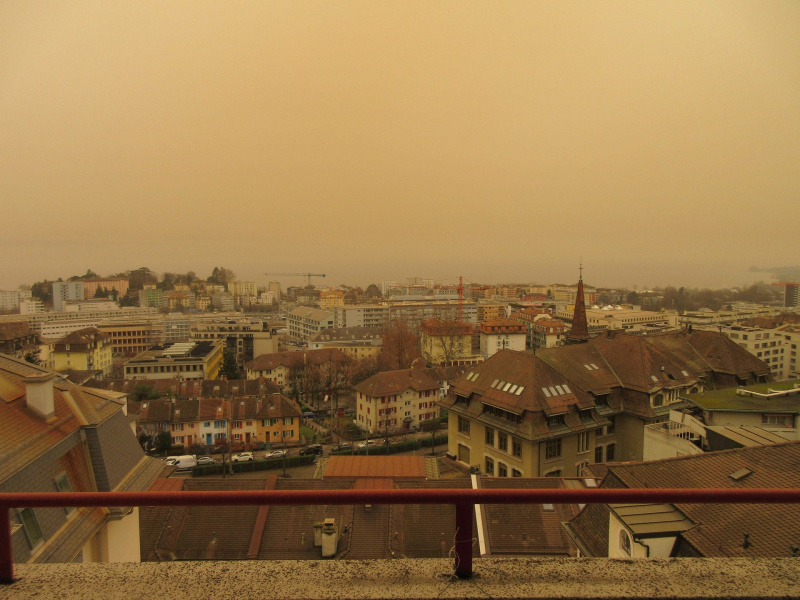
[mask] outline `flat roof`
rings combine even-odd
[[[703,392],[682,397],[704,410],[712,411],[761,412],[796,414],[800,413],[800,380],[790,380],[781,382],[773,382],[737,388],[731,388],[719,390],[707,390]],[[796,389],[796,393],[772,397],[756,395],[767,395],[773,392],[791,391]]]
[[[745,447],[750,447],[781,443],[791,441],[771,431],[757,426],[749,427],[721,426],[707,426],[706,429],[725,438],[735,442]]]

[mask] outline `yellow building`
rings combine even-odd
[[[334,307],[340,307],[344,306],[344,292],[339,290],[334,290],[332,291],[321,291],[320,296],[319,305],[322,310],[332,311]]]
[[[377,359],[382,349],[382,329],[374,327],[351,327],[347,328],[330,328],[322,330],[309,339],[309,350],[326,349],[337,349],[354,360]]]
[[[471,364],[481,361],[480,356],[472,354],[472,340],[473,330],[471,324],[455,321],[430,319],[420,323],[420,341],[422,358],[430,365],[443,366]]]
[[[146,351],[142,353],[125,363],[125,379],[167,379],[177,377],[185,379],[213,379],[218,376],[223,358],[223,346],[220,342],[204,341],[200,342],[186,342],[167,344],[163,347]]]
[[[56,371],[81,370],[102,370],[104,375],[109,375],[112,367],[112,346],[106,335],[92,327],[77,330],[62,338],[54,344],[53,356],[54,366]]]

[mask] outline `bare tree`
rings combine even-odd
[[[402,369],[409,368],[415,359],[420,358],[420,345],[419,336],[410,329],[406,321],[398,320],[383,330],[382,336],[383,340],[382,351],[378,359],[378,366],[381,371]]]

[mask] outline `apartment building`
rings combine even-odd
[[[292,371],[300,370],[307,366],[324,367],[330,365],[334,368],[340,368],[350,360],[348,356],[337,349],[314,350],[291,352],[283,352],[260,355],[245,365],[247,379],[253,379],[264,378],[278,385],[284,391],[288,390],[291,384],[290,377]]]
[[[205,316],[196,318],[191,321],[189,336],[192,341],[216,340],[224,343],[226,349],[234,351],[237,362],[241,368],[248,362],[260,355],[278,352],[278,339],[272,337],[269,326],[263,319],[250,317]]]
[[[796,376],[800,368],[798,361],[797,347],[800,342],[800,325],[785,325],[770,329],[738,325],[713,327],[713,330],[718,330],[746,350],[769,365],[775,380],[783,380]]]
[[[85,299],[84,286],[84,281],[63,281],[59,282],[53,282],[53,303],[55,311],[63,311],[65,301],[81,301]]]
[[[382,329],[365,327],[350,327],[348,328],[338,328],[324,329],[309,339],[309,350],[326,349],[336,349],[355,360],[371,358],[376,360],[382,349]]]
[[[321,310],[332,311],[336,307],[344,307],[344,292],[340,290],[328,290],[320,292],[319,306]]]
[[[531,339],[531,349],[536,350],[547,348],[551,348],[564,345],[565,341],[565,323],[561,320],[549,318],[549,315],[538,315],[530,325]]]
[[[491,320],[503,319],[507,317],[507,313],[508,305],[504,303],[488,301],[479,301],[476,306],[476,314],[477,322],[480,323]]]
[[[20,309],[21,303],[32,298],[30,290],[20,290],[6,291],[0,290],[0,312],[14,312]]]
[[[107,337],[106,343],[110,345],[113,355],[132,356],[145,351],[155,343],[154,336],[155,331],[153,320],[109,320],[97,324],[97,329]]]
[[[338,306],[333,308],[334,320],[334,327],[338,329],[359,327],[378,328],[382,328],[388,326],[391,321],[391,312],[388,305],[378,304],[358,304],[354,305]]]
[[[580,476],[583,468],[594,463],[643,460],[644,426],[668,420],[670,411],[686,405],[680,397],[710,388],[721,388],[772,380],[769,367],[721,334],[703,331],[683,332],[642,337],[609,331],[585,343],[540,350],[535,354],[503,350],[456,379],[442,405],[449,410],[449,451],[460,461],[497,476]]]
[[[176,377],[188,379],[213,379],[218,376],[222,360],[223,346],[220,342],[204,341],[200,342],[189,342],[168,344],[145,351],[126,362],[124,366],[124,375],[126,379],[170,379]]]
[[[455,321],[430,319],[422,322],[419,327],[421,356],[428,365],[443,366],[471,364],[482,360],[481,356],[473,353],[472,344],[473,329],[471,324]]]
[[[578,284],[567,285],[563,284],[554,284],[548,287],[553,300],[563,302],[574,305],[576,302],[578,291]],[[583,288],[584,292],[584,302],[588,305],[593,305],[596,301],[596,288],[591,287],[584,284]]]
[[[25,321],[19,321],[15,322],[0,322],[0,353],[7,354],[23,360],[26,355],[33,353],[38,356],[39,350],[39,339],[35,332],[33,332]]]
[[[440,384],[438,380],[429,374],[427,369],[405,369],[392,371],[379,372],[354,387],[356,394],[356,421],[360,427],[371,433],[390,432],[418,429],[420,422],[439,417],[439,408],[437,402],[439,396]]]
[[[106,335],[95,328],[89,327],[72,332],[55,342],[53,352],[55,371],[102,371],[104,375],[109,375],[112,367],[112,347]]]
[[[321,330],[334,327],[334,312],[301,306],[293,309],[287,314],[287,322],[288,338],[305,342]]]
[[[517,321],[509,319],[494,319],[482,322],[479,327],[480,347],[480,351],[484,358],[491,356],[500,350],[505,349],[520,351],[526,350],[526,330],[525,325]]]
[[[119,278],[106,278],[86,279],[82,280],[84,287],[84,296],[87,298],[93,298],[98,290],[111,292],[115,291],[118,297],[125,296],[129,289],[129,279],[121,277]]]

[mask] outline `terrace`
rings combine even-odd
[[[569,503],[641,503],[660,502],[781,504],[800,503],[800,489],[524,489],[374,490],[308,491],[46,493],[0,494],[0,579],[4,598],[13,599],[44,595],[54,598],[156,597],[317,598],[486,598],[620,597],[633,598],[760,598],[797,597],[800,586],[800,561],[795,557],[756,559],[679,559],[653,560],[490,558],[472,559],[474,504]],[[13,507],[117,506],[290,505],[298,504],[455,504],[457,532],[450,559],[400,559],[381,561],[183,561],[167,563],[112,563],[13,565],[11,558],[9,509]]]

